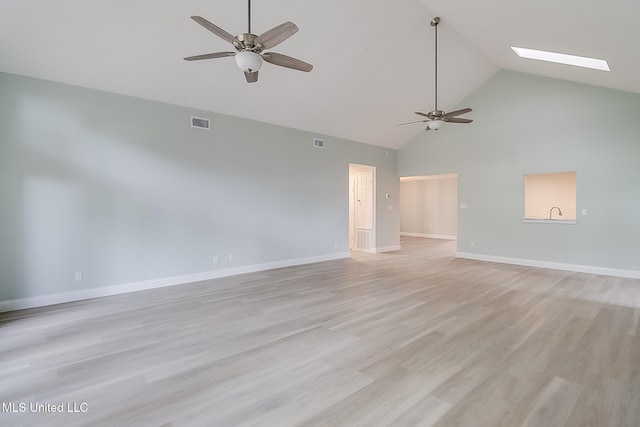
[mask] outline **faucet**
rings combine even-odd
[[[559,216],[562,216],[562,212],[560,208],[556,206],[555,206],[550,209],[549,219],[552,219],[552,213],[554,209],[557,209],[559,213]]]

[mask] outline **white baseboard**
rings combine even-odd
[[[395,251],[401,250],[401,245],[396,245],[392,246],[376,248],[375,250],[375,253],[382,253],[386,252]]]
[[[373,254],[377,253],[381,253],[393,251],[401,250],[401,246],[399,245],[393,245],[395,246],[382,247],[378,248],[362,249],[354,249],[354,250]]]
[[[403,236],[414,237],[429,238],[438,239],[453,240],[457,240],[457,236],[453,235],[447,235],[431,234],[417,233],[401,232],[400,235]]]
[[[212,271],[137,282],[89,289],[10,300],[0,301],[0,313],[4,312],[45,306],[120,294],[183,284],[243,274],[293,266],[347,258],[349,257],[349,252],[339,253],[280,261]]]
[[[460,252],[455,255],[459,258],[483,261],[517,265],[577,272],[636,279],[640,279],[640,271],[630,270],[616,269],[604,267],[570,264],[560,263],[545,261],[488,255]]]

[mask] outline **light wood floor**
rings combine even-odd
[[[401,251],[384,254],[356,254],[350,259],[281,269],[235,277],[0,315],[0,402],[14,403],[87,404],[85,413],[28,413],[0,413],[0,425],[72,425],[335,426],[640,426],[640,281],[454,259],[455,242],[403,237]]]

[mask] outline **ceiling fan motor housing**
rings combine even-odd
[[[236,36],[237,40],[241,43],[234,43],[234,45],[238,51],[248,50],[253,51],[257,53],[261,52],[263,48],[259,43],[255,43],[255,39],[259,36],[249,33],[243,33]]]

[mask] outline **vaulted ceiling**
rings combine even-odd
[[[331,0],[317,1],[283,0],[252,0],[252,31],[258,34],[286,21],[296,22],[301,31],[272,50],[312,63],[315,69],[309,74],[264,64],[258,84],[247,84],[232,58],[185,62],[184,56],[229,50],[230,46],[189,19],[192,14],[203,16],[234,35],[247,30],[247,5],[245,1],[201,0],[55,0],[1,0],[0,5],[0,71],[61,82],[217,112],[393,148],[400,147],[424,129],[421,125],[400,126],[396,124],[419,119],[412,112],[433,110],[433,28],[428,24],[435,15],[443,18],[439,30],[439,108],[453,110],[460,101],[502,68],[640,93],[640,56],[640,27],[636,22],[640,14],[640,1],[568,0],[564,1],[460,0],[447,2],[432,0]],[[606,59],[612,72],[596,71],[517,58],[509,46],[518,46]]]

